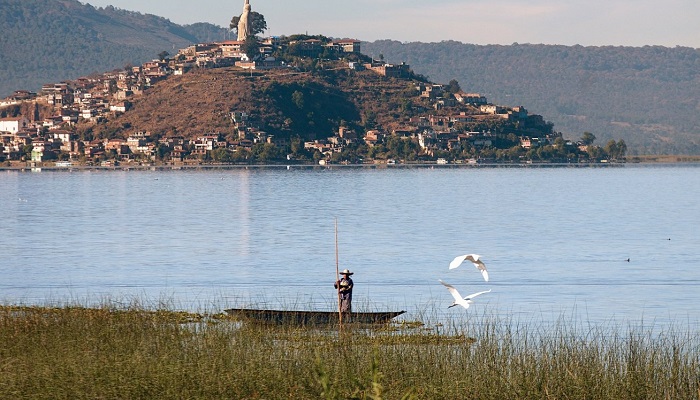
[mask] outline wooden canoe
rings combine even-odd
[[[225,309],[225,312],[234,317],[239,319],[272,324],[305,325],[319,325],[338,324],[339,320],[339,315],[337,311],[312,311],[278,310],[250,309],[242,308]],[[343,322],[357,324],[382,324],[387,323],[395,317],[405,313],[405,311],[390,311],[388,312],[353,312],[349,314],[343,314]]]

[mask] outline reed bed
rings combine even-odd
[[[700,399],[700,341],[696,332],[673,330],[653,333],[643,328],[588,327],[583,329],[562,323],[545,329],[481,316],[466,327],[461,321],[428,327],[418,322],[394,324],[378,329],[313,329],[242,324],[216,313],[187,313],[168,310],[150,310],[106,304],[98,307],[63,306],[59,307],[0,306],[0,398],[30,399],[460,399]]]

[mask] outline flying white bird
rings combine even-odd
[[[471,294],[463,298],[458,291],[451,285],[446,283],[441,280],[439,280],[441,284],[445,286],[453,297],[454,301],[452,305],[448,306],[448,308],[458,305],[460,305],[466,309],[468,309],[473,302],[472,300],[476,297],[482,294],[490,292],[492,290],[483,291]]]
[[[449,269],[454,269],[458,267],[462,264],[465,259],[473,263],[473,264],[481,273],[485,281],[489,280],[488,272],[484,263],[480,260],[480,256],[475,254],[468,254],[466,255],[459,256],[452,260],[449,266]]]

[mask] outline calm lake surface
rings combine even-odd
[[[700,320],[700,167],[691,165],[600,167],[596,168],[400,168],[304,167],[171,170],[144,170],[0,171],[0,255],[0,304],[97,304],[106,300],[129,303],[137,298],[144,306],[207,311],[239,306],[333,310],[335,306],[335,222],[337,218],[339,265],[355,272],[354,310],[407,310],[406,320],[420,319],[426,313],[466,319],[485,314],[527,322],[550,322],[564,319],[597,324],[698,327]],[[489,289],[469,310],[447,307],[453,299],[437,279],[452,283],[464,295]],[[479,253],[489,269],[491,280],[487,283],[469,262],[451,271],[447,266],[455,256],[468,253]]]

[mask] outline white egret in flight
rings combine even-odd
[[[473,264],[481,273],[485,281],[489,280],[488,272],[484,263],[480,260],[480,256],[476,254],[468,254],[466,255],[459,256],[452,260],[449,266],[449,269],[454,269],[458,267],[462,264],[465,259],[473,263]]]
[[[458,291],[451,285],[446,283],[441,280],[439,280],[441,284],[445,286],[453,297],[454,301],[452,305],[448,306],[448,308],[458,305],[460,305],[466,309],[468,309],[473,302],[472,300],[476,297],[482,294],[490,292],[492,290],[483,291],[471,294],[463,298]]]

